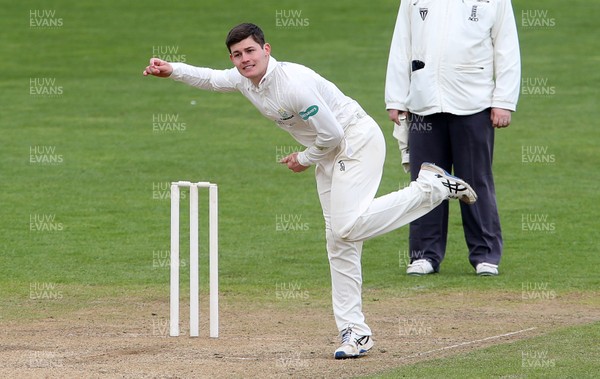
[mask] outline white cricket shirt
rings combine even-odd
[[[307,67],[297,64],[277,61],[271,56],[266,73],[257,87],[235,69],[217,70],[192,66],[182,63],[171,63],[173,70],[171,78],[201,89],[223,92],[240,91],[266,117],[276,122],[278,126],[292,135],[294,139],[307,148],[298,154],[298,162],[307,167],[325,158],[328,152],[340,144],[344,137],[344,130],[363,110],[356,101],[344,95],[335,85]]]

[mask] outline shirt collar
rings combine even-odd
[[[256,92],[260,92],[267,86],[271,79],[272,75],[271,76],[272,71],[276,68],[278,61],[277,63],[276,59],[271,56],[270,56],[266,72],[265,74],[259,83],[256,87],[251,81],[247,81],[249,82],[248,86],[248,90],[251,90]]]

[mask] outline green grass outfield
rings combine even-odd
[[[164,296],[169,281],[164,257],[169,248],[167,182],[183,179],[213,181],[220,185],[220,267],[222,291],[253,301],[271,301],[277,284],[296,282],[316,296],[329,297],[329,275],[321,216],[312,171],[295,176],[275,162],[280,154],[300,148],[288,135],[265,119],[240,95],[206,93],[172,81],[140,76],[150,56],[164,55],[196,65],[220,68],[231,67],[223,39],[231,26],[247,20],[262,25],[277,59],[305,64],[336,83],[346,94],[358,100],[386,131],[388,154],[380,194],[388,193],[409,180],[401,171],[382,97],[389,44],[398,6],[398,1],[262,1],[254,3],[210,0],[195,4],[183,1],[55,1],[50,5],[39,0],[3,3],[0,39],[3,55],[0,88],[0,192],[0,319],[39,318],[49,311],[58,313],[86,307],[90,299],[112,298],[144,291],[152,298]],[[487,280],[476,279],[468,263],[456,203],[452,208],[448,254],[440,275],[418,279],[405,277],[406,228],[365,243],[364,287],[396,296],[417,285],[429,293],[438,290],[521,291],[531,285],[559,294],[597,293],[600,286],[598,222],[599,198],[597,95],[600,82],[598,29],[599,3],[587,1],[514,0],[523,58],[523,93],[511,127],[498,132],[495,155],[496,184],[505,240],[505,252],[499,277]],[[585,338],[600,339],[598,324],[553,333],[514,345],[498,346],[455,358],[405,367],[390,376],[432,377],[442,365],[448,377],[510,376],[524,377],[582,377],[599,369],[597,348]],[[556,367],[536,372],[513,367],[525,345],[547,345],[556,358]],[[47,286],[62,288],[60,301],[31,302],[32,293]],[[277,10],[301,11],[302,26],[284,26]],[[494,361],[493,371],[484,371],[472,362]],[[296,230],[280,231],[289,221]]]

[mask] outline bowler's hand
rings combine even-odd
[[[406,111],[402,111],[394,109],[389,109],[388,111],[389,119],[395,123],[399,125],[400,123],[399,116],[401,115],[405,115],[403,116],[408,117],[408,112]]]
[[[492,126],[496,128],[501,128],[508,127],[511,122],[511,111],[505,109],[499,108],[491,108],[491,116]]]
[[[295,152],[285,157],[280,160],[280,163],[285,164],[286,164],[288,168],[294,172],[298,173],[303,171],[309,168],[309,166],[304,166],[299,163],[297,159],[298,152]]]
[[[151,58],[150,61],[149,66],[147,66],[143,72],[143,75],[146,76],[151,75],[159,77],[168,77],[172,74],[173,70],[172,66],[169,63],[158,58]]]

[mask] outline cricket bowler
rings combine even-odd
[[[153,57],[143,72],[145,76],[169,77],[200,89],[223,92],[239,91],[267,118],[273,121],[306,148],[302,151],[292,153],[281,159],[281,163],[296,174],[314,166],[318,194],[325,221],[326,247],[331,271],[333,313],[342,344],[334,352],[334,359],[355,358],[367,353],[374,345],[371,328],[366,323],[362,308],[361,289],[362,285],[361,256],[363,241],[396,229],[424,215],[449,198],[458,199],[468,204],[474,203],[478,197],[468,184],[431,163],[424,163],[416,180],[403,189],[375,198],[382,175],[385,156],[385,141],[380,127],[361,107],[356,101],[342,93],[335,85],[307,67],[297,64],[278,61],[271,56],[271,46],[266,42],[262,30],[254,24],[246,23],[234,27],[227,36],[226,43],[234,68],[221,70],[193,66],[182,63],[171,63]]]

